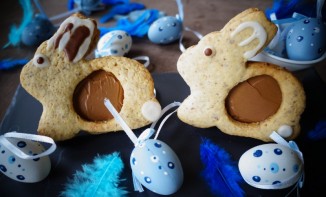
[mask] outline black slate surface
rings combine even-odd
[[[35,183],[22,183],[11,180],[0,172],[0,196],[58,196],[63,189],[66,182],[77,170],[81,170],[81,164],[91,163],[95,155],[110,154],[116,151],[120,152],[121,157],[125,165],[121,178],[126,180],[120,184],[130,192],[128,196],[160,196],[146,189],[143,193],[134,192],[133,188],[129,158],[134,145],[123,131],[119,132],[96,135],[91,135],[82,132],[76,137],[70,140],[58,142],[56,151],[50,155],[52,166],[49,176],[41,182]],[[208,138],[231,154],[233,159],[236,163],[242,154],[250,148],[265,143],[258,140],[226,135],[215,128],[199,129],[181,122],[174,113],[164,125],[158,139],[166,143],[173,149],[180,159],[184,172],[184,182],[179,191],[171,196],[212,196],[208,187],[203,180],[200,174],[203,168],[199,153],[199,147],[202,137]],[[325,161],[326,139],[314,141],[307,137],[307,133],[314,128],[316,123],[321,120],[326,120],[326,86],[317,75],[314,69],[307,69],[298,76],[304,86],[307,97],[307,105],[301,120],[302,131],[299,137],[295,140],[303,153],[305,161],[305,171],[306,175],[304,187],[300,191],[302,196],[326,196],[325,186],[326,178]],[[0,126],[0,134],[12,131],[36,134],[37,124],[42,111],[42,105],[27,93],[20,85]],[[189,89],[178,73],[164,73],[162,74],[153,74],[158,99],[163,107],[174,101],[182,101],[189,93]],[[248,196],[285,196],[292,188],[280,190],[264,190],[253,188],[244,182],[241,186]],[[146,128],[134,130],[137,136]],[[290,196],[296,196],[296,192],[292,192]]]

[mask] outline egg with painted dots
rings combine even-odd
[[[182,22],[175,17],[171,16],[167,16],[157,19],[149,28],[148,33],[148,37],[151,42],[158,44],[168,44],[173,42],[179,39],[182,33]]]
[[[126,32],[121,30],[115,30],[109,32],[102,36],[98,42],[97,47],[95,51],[95,57],[114,56],[123,56],[127,54],[130,50],[132,45],[132,39],[130,35]]]
[[[28,183],[33,183],[41,181],[47,177],[51,169],[51,165],[50,158],[47,156],[35,159],[23,159],[19,157],[12,152],[10,150],[0,143],[0,170],[3,174],[12,179],[16,181]],[[8,138],[8,142],[9,141],[19,149],[26,154],[31,155],[36,155],[41,153],[45,150],[43,146],[39,143],[34,141],[17,139],[12,138]]]
[[[289,187],[297,182],[300,178],[303,172],[303,163],[296,152],[288,147],[278,144],[264,144],[252,148],[247,151],[240,157],[238,165],[239,166],[239,170],[244,180],[250,185],[257,188],[264,189],[281,189]]]
[[[287,34],[286,43],[286,48],[287,54],[289,59],[303,61],[308,61],[317,59],[322,56],[325,52],[326,42],[326,25],[321,19],[313,18],[305,18],[300,20],[293,23]]]
[[[181,186],[183,182],[183,170],[180,162],[177,156],[171,148],[165,143],[159,140],[149,139],[136,146],[132,152],[130,159],[130,163],[133,174],[143,186],[155,193],[163,195],[169,195],[175,193]]]

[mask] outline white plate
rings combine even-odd
[[[284,58],[279,57],[266,52],[267,51],[262,51],[262,52],[258,54],[250,60],[252,61],[256,61],[272,63],[273,64],[278,65],[287,69],[290,71],[296,71],[305,69],[311,67],[319,62],[323,61],[326,57],[326,52],[319,58],[314,60],[308,61],[302,61],[292,60]]]

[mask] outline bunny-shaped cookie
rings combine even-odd
[[[263,12],[255,8],[249,8],[231,19],[221,31],[213,32],[202,38],[198,44],[187,49],[180,57],[177,63],[178,72],[189,86],[191,93],[182,103],[178,110],[178,117],[184,122],[197,127],[204,128],[215,126],[225,133],[233,135],[255,138],[265,141],[271,141],[269,136],[273,131],[277,131],[283,137],[290,139],[296,138],[300,131],[299,119],[305,107],[305,94],[301,83],[288,71],[278,66],[260,62],[252,62],[248,61],[265,47],[275,35],[277,29],[275,25],[267,20]]]
[[[92,51],[98,40],[99,32],[95,21],[87,18],[80,14],[75,14],[66,19],[60,26],[56,33],[49,40],[42,43],[38,48],[32,60],[23,67],[20,77],[22,87],[34,97],[41,102],[43,109],[42,115],[39,122],[38,129],[39,134],[50,136],[55,140],[65,140],[74,137],[81,129],[93,134],[121,130],[121,128],[104,106],[104,98],[108,98],[113,104],[123,118],[131,128],[140,128],[156,120],[159,116],[161,111],[161,107],[154,95],[154,82],[149,72],[143,65],[136,61],[125,57],[103,57],[90,60],[84,58]]]

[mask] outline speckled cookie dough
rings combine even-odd
[[[205,128],[216,126],[223,132],[232,135],[255,138],[265,141],[272,141],[268,136],[274,131],[278,132],[283,138],[292,139],[297,137],[300,131],[300,117],[305,107],[305,93],[301,84],[292,73],[278,66],[260,62],[253,62],[247,61],[263,49],[275,35],[277,29],[275,25],[267,20],[263,12],[255,8],[249,8],[231,19],[222,30],[210,33],[200,40],[198,44],[187,49],[180,57],[177,63],[177,70],[190,88],[191,93],[182,103],[178,110],[178,117],[184,122],[196,127]]]
[[[121,128],[106,109],[104,105],[104,98],[110,99],[122,117],[126,122],[130,128],[135,129],[147,125],[158,118],[149,114],[160,114],[161,107],[155,97],[154,92],[154,82],[148,70],[140,63],[134,60],[123,57],[103,57],[90,60],[84,59],[94,48],[98,40],[99,34],[95,20],[85,18],[81,14],[76,14],[66,19],[61,25],[57,32],[49,40],[42,43],[38,48],[33,59],[29,63],[24,66],[20,76],[22,87],[40,102],[44,108],[39,122],[38,129],[39,134],[45,135],[51,137],[55,140],[65,140],[73,137],[82,130],[86,131],[92,134],[97,134],[106,132],[122,130]],[[143,104],[151,109],[144,110]]]

